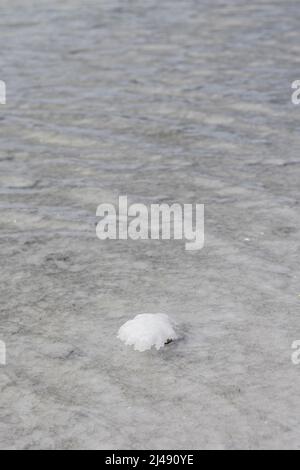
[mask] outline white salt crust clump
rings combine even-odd
[[[128,345],[134,346],[134,349],[141,352],[148,350],[153,346],[158,350],[162,348],[166,344],[178,338],[178,337],[174,329],[174,323],[169,319],[168,315],[158,313],[156,314],[139,314],[132,320],[128,321],[119,329],[118,338]]]

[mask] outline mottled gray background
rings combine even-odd
[[[291,105],[291,82],[300,78],[300,1],[294,0],[108,0],[0,0],[0,79],[7,82],[7,106],[0,106],[0,224],[1,304],[0,339],[7,343],[7,365],[0,367],[0,447],[7,449],[96,449],[300,448],[300,368],[291,363],[291,343],[300,338],[299,229],[300,106]],[[206,204],[206,246],[201,252],[186,253],[183,242],[100,242],[95,236],[96,208],[101,202],[115,202],[120,194],[127,194],[131,202],[197,202]],[[135,314],[149,311],[170,313],[179,323],[184,339],[160,352],[136,353],[115,338],[120,325]]]

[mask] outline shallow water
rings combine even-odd
[[[194,449],[199,448],[299,448],[299,367],[291,363],[291,343],[300,338],[299,315],[299,128],[300,108],[291,104],[291,82],[300,78],[299,1],[227,0],[61,1],[2,0],[0,10],[0,79],[7,83],[7,105],[0,105],[0,218],[1,308],[0,339],[7,344],[7,365],[0,368],[0,448]],[[206,207],[206,241],[204,250],[187,254],[182,241],[101,242],[95,237],[96,209],[101,202],[117,202],[118,195],[128,195],[130,202],[204,203]],[[140,312],[166,312],[179,322],[183,339],[159,352],[136,353],[115,338],[121,324]]]

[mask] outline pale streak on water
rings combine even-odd
[[[290,0],[118,1],[62,1],[2,0],[0,22],[0,79],[7,81],[7,106],[0,106],[0,216],[1,310],[0,338],[7,345],[7,366],[0,369],[0,448],[194,449],[199,448],[300,448],[299,411],[300,368],[291,364],[291,342],[300,338],[299,309],[299,189],[300,107],[291,105],[291,83],[300,77],[299,2]],[[95,237],[96,207],[103,202],[115,202],[120,194],[129,196],[131,202],[197,202],[206,204],[206,246],[202,252],[189,254],[181,242],[101,242]],[[153,311],[169,313],[180,323],[185,338],[161,352],[135,353],[114,338],[120,325],[136,313]]]

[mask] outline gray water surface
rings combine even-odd
[[[0,447],[4,449],[207,449],[300,448],[299,404],[300,368],[291,362],[292,342],[300,339],[299,227],[300,135],[299,130],[300,108],[291,104],[291,83],[300,78],[300,2],[291,0],[225,0],[65,1],[2,0],[0,7],[0,79],[7,83],[7,105],[0,105],[0,301],[0,338],[7,346],[7,366],[0,366]],[[98,241],[95,231],[96,207],[103,202],[117,202],[119,195],[128,195],[130,202],[148,204],[161,202],[204,203],[206,208],[206,240],[204,250],[188,254],[181,241]],[[165,312],[178,321],[183,339],[159,352],[136,353],[115,338],[121,324],[140,312]]]

